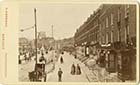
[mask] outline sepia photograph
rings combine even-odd
[[[136,21],[137,23],[136,16],[136,4],[119,4],[97,3],[22,3],[19,7],[19,27],[18,36],[19,34],[18,41],[18,81],[21,82],[94,82],[124,82],[122,83],[129,82],[133,83],[136,82],[136,66],[137,68],[136,61],[137,60],[136,53],[136,40],[137,26]]]

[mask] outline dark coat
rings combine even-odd
[[[60,69],[58,72],[58,76],[61,77],[63,73]]]

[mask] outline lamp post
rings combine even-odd
[[[37,63],[37,26],[36,13],[36,8],[34,8],[34,13],[35,23],[34,28],[35,26],[35,48],[36,52],[35,50],[36,55],[35,53],[36,59],[36,65]]]

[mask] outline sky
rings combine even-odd
[[[19,14],[19,20],[20,24],[19,29],[25,29],[34,25],[34,8],[38,9],[37,10],[37,28],[38,32],[41,31],[45,31],[47,37],[52,37],[52,24],[53,26],[54,34],[54,38],[57,39],[61,39],[66,38],[73,37],[76,30],[77,29],[85,22],[90,15],[91,14],[98,8],[99,8],[100,4],[92,4],[86,3],[86,4],[68,3],[26,3],[20,5]],[[25,37],[29,39],[34,39],[34,29],[28,29],[30,30],[22,31],[24,32],[19,31],[19,36],[21,37]]]

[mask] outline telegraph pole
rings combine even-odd
[[[53,33],[53,24],[52,27],[52,38],[54,38]]]
[[[52,48],[54,45],[53,51],[55,49],[55,42],[54,35],[53,24],[52,27],[52,37],[54,40],[52,44],[53,44]],[[54,52],[56,51],[54,51],[52,53],[53,59],[53,63],[54,61]]]
[[[34,27],[35,25],[35,47],[36,53],[35,51],[36,55],[35,53],[36,59],[36,65],[37,63],[37,26],[36,13],[36,8],[34,8],[34,13],[35,23]]]
[[[53,27],[54,27],[52,24],[52,38],[54,39],[54,31]],[[55,48],[55,40],[54,40],[53,45]]]

